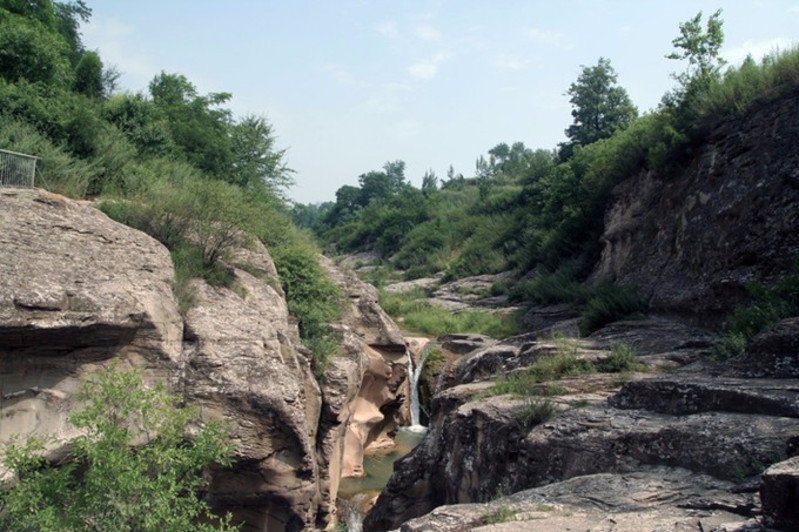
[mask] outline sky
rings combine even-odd
[[[227,105],[237,116],[256,115],[268,117],[296,181],[288,196],[300,203],[335,201],[335,191],[343,185],[358,185],[358,175],[381,169],[387,161],[405,160],[407,179],[417,187],[428,169],[444,179],[450,166],[466,176],[474,176],[475,160],[500,142],[522,142],[529,148],[553,149],[565,139],[564,131],[572,121],[567,91],[585,66],[595,66],[600,57],[608,58],[639,112],[651,111],[675,83],[670,74],[684,70],[682,63],[667,59],[680,24],[702,11],[706,17],[721,8],[725,41],[721,56],[737,65],[750,53],[756,58],[799,42],[799,0],[429,0],[86,0],[93,17],[81,28],[86,48],[99,50],[105,64],[115,66],[120,73],[120,91],[146,92],[149,81],[161,71],[184,74],[202,94],[227,91],[234,95]]]

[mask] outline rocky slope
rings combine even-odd
[[[663,175],[650,171],[631,177],[616,187],[612,206],[606,213],[603,254],[595,274],[596,278],[610,278],[621,284],[636,287],[649,298],[654,309],[708,324],[746,298],[745,282],[752,280],[770,284],[792,271],[799,249],[799,92],[790,97],[758,107],[741,116],[731,117],[712,131],[685,169],[675,175]]]
[[[700,332],[691,333],[678,324],[659,342],[652,342],[647,325],[618,323],[609,335],[600,334],[579,343],[578,357],[597,361],[607,356],[608,343],[622,336],[637,347],[638,358],[649,366],[648,372],[618,376],[604,373],[558,380],[559,389],[527,400],[507,395],[485,397],[496,372],[514,372],[552,354],[559,347],[525,338],[478,348],[461,359],[453,386],[436,394],[429,434],[412,454],[398,462],[395,472],[365,523],[367,530],[466,530],[508,520],[507,530],[605,530],[614,522],[613,530],[663,530],[704,529],[731,530],[758,525],[751,521],[760,514],[760,472],[795,452],[799,423],[799,374],[785,376],[783,362],[799,360],[799,352],[783,353],[770,368],[761,365],[761,378],[751,378],[732,363],[711,368],[700,362],[708,350]],[[523,418],[531,403],[551,402],[556,414],[530,423]],[[799,334],[795,319],[762,336],[759,343],[767,343],[790,327],[795,342]],[[664,331],[668,322],[657,320],[654,328]]]
[[[236,520],[245,521],[244,530],[310,530],[324,528],[335,518],[335,502],[339,476],[358,473],[363,449],[394,428],[402,418],[405,378],[405,343],[393,323],[381,312],[373,289],[344,274],[335,274],[345,296],[344,315],[337,328],[342,342],[341,352],[327,371],[321,388],[310,371],[310,353],[300,343],[295,323],[289,315],[273,263],[264,247],[238,250],[230,261],[235,280],[231,288],[213,287],[194,279],[194,305],[181,317],[172,291],[173,267],[167,250],[147,235],[113,222],[87,202],[77,202],[36,190],[0,189],[0,420],[0,443],[13,434],[55,436],[49,452],[57,459],[74,433],[65,416],[76,406],[73,395],[80,382],[98,368],[112,363],[142,369],[148,382],[166,382],[172,391],[201,408],[202,418],[227,420],[235,446],[234,467],[212,471],[211,499],[218,508],[232,511]]]
[[[366,530],[441,531],[480,530],[737,530],[796,529],[799,485],[796,455],[799,444],[799,320],[789,318],[755,340],[741,357],[719,365],[711,360],[713,337],[695,326],[715,325],[738,304],[748,300],[746,283],[753,280],[771,286],[793,272],[799,249],[799,96],[795,95],[761,106],[719,124],[682,171],[668,176],[647,170],[618,185],[606,216],[605,247],[592,279],[609,279],[637,289],[650,300],[654,318],[611,325],[576,345],[579,358],[601,362],[614,342],[626,342],[649,368],[645,373],[567,377],[549,386],[540,384],[529,400],[509,395],[485,396],[498,376],[518,374],[561,349],[539,335],[528,335],[500,343],[449,338],[446,343],[464,353],[433,399],[430,432],[414,452],[397,463],[392,478],[364,523]],[[569,308],[552,308],[530,314],[530,328],[574,332],[574,317]]]

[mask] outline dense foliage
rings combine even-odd
[[[58,467],[51,466],[44,458],[44,442],[31,438],[22,443],[14,441],[4,449],[4,465],[15,474],[16,484],[10,489],[0,493],[0,527],[4,530],[27,531],[52,530],[76,532],[82,531],[133,532],[156,531],[235,530],[228,517],[220,520],[211,514],[208,505],[197,493],[207,485],[202,470],[213,464],[227,464],[232,450],[225,432],[219,424],[209,424],[197,431],[190,440],[186,438],[188,425],[196,420],[196,411],[179,406],[163,387],[146,388],[139,373],[133,371],[117,372],[112,369],[98,372],[82,384],[78,396],[85,406],[69,416],[71,423],[85,434],[72,440],[69,461]]]

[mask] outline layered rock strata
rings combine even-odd
[[[649,298],[654,309],[707,323],[721,317],[747,298],[746,282],[755,280],[770,286],[792,271],[799,252],[799,117],[799,92],[789,97],[758,106],[742,116],[731,116],[712,131],[681,171],[667,175],[647,170],[616,186],[612,206],[606,211],[603,254],[594,275],[636,288]]]
[[[462,358],[454,386],[436,395],[429,434],[414,452],[397,463],[395,472],[366,521],[367,530],[466,530],[500,518],[510,520],[506,530],[554,530],[569,526],[602,531],[602,523],[618,522],[621,530],[681,530],[693,520],[706,528],[761,526],[751,522],[758,514],[759,473],[766,467],[785,458],[795,446],[799,429],[799,380],[775,378],[783,362],[761,370],[770,376],[759,379],[709,376],[706,365],[694,361],[707,355],[702,333],[678,335],[653,341],[665,327],[664,320],[655,320],[652,336],[639,324],[630,325],[626,332],[621,324],[582,343],[575,356],[602,361],[606,339],[621,336],[639,347],[639,359],[658,365],[665,359],[689,362],[680,369],[650,378],[643,374],[625,376],[631,380],[621,387],[613,375],[592,375],[559,380],[559,396],[527,400],[504,396],[484,397],[483,393],[491,387],[494,375],[477,371],[481,360],[493,370],[512,372],[523,368],[548,351],[547,342],[524,346],[500,344],[476,350]],[[673,499],[641,497],[634,505],[627,489],[655,492],[689,476],[705,480]],[[546,400],[554,406],[555,417],[524,423],[520,413]],[[771,334],[782,337],[787,324],[781,324]],[[563,498],[573,488],[581,492],[581,497]],[[554,511],[535,511],[540,504],[550,505]],[[766,334],[754,344],[769,343]],[[414,520],[441,506],[427,517]]]

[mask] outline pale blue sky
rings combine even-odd
[[[579,1],[493,0],[287,0],[283,1],[227,0],[87,0],[94,17],[83,29],[84,43],[122,71],[121,88],[134,92],[145,91],[148,83],[160,70],[185,74],[202,92],[233,92],[229,106],[237,115],[258,114],[269,117],[298,182],[289,195],[301,203],[334,200],[335,191],[344,184],[357,185],[358,175],[381,167],[387,160],[405,160],[407,178],[417,186],[428,168],[443,178],[450,164],[466,176],[473,175],[475,159],[498,143],[522,141],[530,148],[555,148],[572,119],[566,91],[585,65],[595,65],[600,55],[609,59],[640,112],[654,108],[673,83],[668,74],[683,68],[678,62],[665,59],[680,24],[702,10],[707,16],[722,7],[726,40],[723,54],[737,63],[749,52],[757,56],[799,40],[799,0],[720,1],[688,0],[583,0]]]

